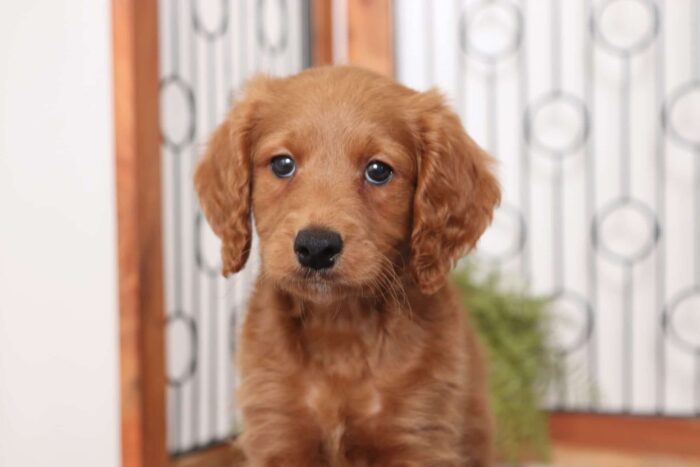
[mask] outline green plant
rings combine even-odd
[[[507,287],[502,277],[495,272],[480,278],[473,265],[467,265],[454,272],[453,278],[459,289],[464,303],[485,349],[489,363],[490,395],[497,426],[497,446],[499,454],[505,459],[512,462],[525,454],[546,458],[549,453],[549,437],[547,416],[541,409],[546,388],[561,376],[560,354],[550,345],[549,334],[551,323],[547,299],[529,296],[524,287]]]

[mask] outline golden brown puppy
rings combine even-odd
[[[260,239],[262,269],[251,298],[239,353],[242,382],[238,400],[244,414],[244,430],[239,442],[250,466],[344,466],[421,467],[486,466],[491,464],[491,424],[485,391],[485,378],[475,336],[465,321],[465,315],[446,277],[454,262],[472,248],[489,223],[500,196],[498,184],[490,170],[491,158],[466,135],[458,119],[436,92],[418,93],[374,73],[347,67],[312,69],[285,79],[259,77],[250,82],[243,97],[214,134],[194,179],[205,215],[222,242],[223,272],[228,275],[242,269],[250,251],[253,219]]]

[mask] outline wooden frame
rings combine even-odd
[[[394,73],[393,30],[393,7],[392,0],[348,0],[348,63],[366,68],[387,76],[393,77]]]
[[[645,416],[604,415],[600,414],[555,412],[550,415],[550,430],[553,443],[593,449],[609,450],[619,452],[659,454],[700,458],[700,419]]]
[[[114,106],[116,157],[116,186],[118,230],[121,420],[122,465],[126,467],[165,467],[168,463],[165,416],[165,373],[163,275],[161,216],[161,186],[159,134],[157,12],[157,0],[112,0]]]
[[[312,32],[311,41],[312,53],[312,65],[317,66],[329,65],[333,63],[333,46],[332,37],[333,33],[332,12],[332,5],[331,0],[311,0],[311,22]]]

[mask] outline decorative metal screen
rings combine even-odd
[[[553,297],[557,322],[554,338],[567,363],[565,383],[551,392],[551,406],[558,409],[641,414],[688,415],[700,414],[700,0],[491,0],[457,1],[395,0],[398,79],[417,89],[436,86],[446,91],[463,118],[468,131],[499,160],[504,199],[492,227],[478,246],[478,260],[499,266],[509,277],[524,277],[534,292]]]
[[[227,438],[238,428],[234,399],[235,373],[231,356],[235,346],[237,324],[241,319],[248,288],[256,267],[257,254],[253,253],[247,269],[226,282],[220,275],[219,243],[201,214],[192,186],[193,169],[202,152],[208,136],[227,111],[241,84],[256,71],[278,74],[293,74],[309,64],[309,0],[159,0],[161,92],[161,115],[167,320],[168,434],[169,449],[174,455],[189,452]]]

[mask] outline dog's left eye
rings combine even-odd
[[[388,165],[378,161],[370,161],[365,170],[365,179],[370,183],[376,185],[382,185],[388,182],[392,177],[393,173],[393,169]]]
[[[288,155],[280,155],[272,158],[270,163],[271,169],[276,176],[282,178],[286,178],[291,177],[294,173],[296,168],[294,159]]]

